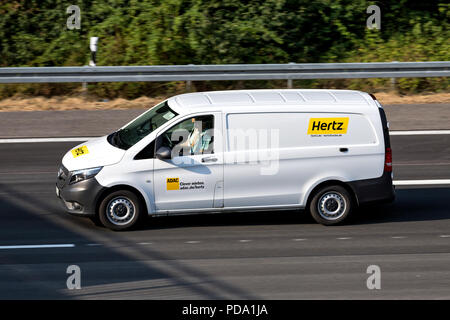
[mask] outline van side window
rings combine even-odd
[[[138,153],[134,158],[134,160],[153,159],[155,156],[155,142],[153,141],[149,144]]]
[[[213,133],[214,129],[214,116],[210,115],[204,116],[193,117],[179,123],[167,130],[157,138],[156,150],[163,146],[171,149],[176,156],[183,156],[203,154],[210,154],[214,153],[213,145],[214,143],[214,137]]]

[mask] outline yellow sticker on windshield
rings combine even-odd
[[[87,146],[84,145],[80,147],[72,150],[71,152],[72,152],[74,158],[75,158],[82,155],[89,153]]]

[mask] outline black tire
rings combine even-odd
[[[113,192],[105,197],[102,201],[99,207],[99,218],[101,222],[105,227],[115,231],[128,230],[137,225],[143,215],[144,207],[139,198],[135,193],[127,190],[121,190]]]
[[[339,185],[330,185],[332,186],[327,186],[317,191],[314,195],[310,202],[309,209],[311,215],[315,221],[323,225],[327,225],[327,226],[339,224],[341,223],[349,217],[353,209],[354,203],[350,193],[343,187]]]

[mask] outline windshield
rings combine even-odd
[[[162,125],[173,118],[178,115],[168,105],[167,100],[157,105],[133,121],[125,127],[115,132],[108,136],[108,140],[112,145],[125,150],[133,146],[143,138]]]

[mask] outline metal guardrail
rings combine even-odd
[[[284,64],[249,64],[211,65],[183,65],[161,66],[130,66],[70,67],[34,67],[0,68],[0,83],[59,83],[82,82],[118,82],[175,81],[242,80],[273,80],[316,79],[378,78],[421,77],[445,77],[450,76],[450,61],[441,61],[437,62],[396,62],[364,63],[330,63],[298,64],[294,63]]]

